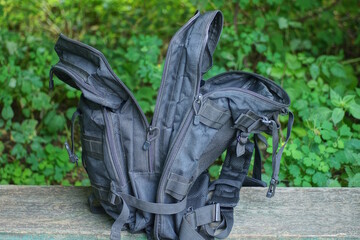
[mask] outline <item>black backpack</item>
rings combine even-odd
[[[90,209],[94,212],[104,211],[115,219],[111,232],[111,239],[120,239],[120,231],[125,228],[131,232],[145,231],[149,239],[200,239],[227,238],[233,225],[233,210],[239,200],[239,191],[242,186],[267,186],[261,179],[261,159],[257,141],[266,141],[261,133],[267,133],[273,137],[273,173],[267,196],[273,197],[278,180],[280,161],[284,146],[288,142],[294,117],[288,109],[290,100],[286,92],[271,80],[256,74],[237,71],[223,73],[205,81],[201,78],[212,67],[212,56],[219,39],[223,23],[223,17],[221,11],[212,11],[204,14],[196,13],[173,37],[169,46],[153,118],[150,124],[134,96],[119,78],[115,75],[103,54],[94,48],[61,35],[55,46],[60,61],[50,69],[50,88],[53,87],[53,74],[66,83],[82,92],[78,107],[72,118],[72,145],[65,144],[71,161],[77,163],[78,159],[74,152],[73,136],[75,118],[80,117],[82,152],[82,160],[91,182],[93,193],[89,198]],[[227,153],[219,179],[211,182],[207,169],[227,149]],[[285,144],[278,150],[279,137],[278,132],[280,125],[277,119],[279,114],[289,114],[287,133]],[[253,151],[255,155],[253,178],[247,177]],[[253,143],[248,139],[253,136]]]

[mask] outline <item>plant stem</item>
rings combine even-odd
[[[360,57],[356,58],[350,59],[340,62],[345,65],[346,64],[350,64],[358,62],[360,62]]]

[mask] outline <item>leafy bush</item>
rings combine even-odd
[[[215,53],[214,66],[206,76],[207,78],[226,70],[242,70],[256,72],[271,78],[284,87],[292,99],[291,107],[296,117],[291,140],[284,152],[280,177],[284,186],[360,186],[360,90],[359,86],[360,64],[360,35],[353,34],[359,32],[357,1],[285,1],[281,0],[199,1],[168,1],[164,4],[158,1],[129,1],[123,0],[95,1],[31,1],[27,2],[0,0],[0,184],[37,184],[89,185],[84,169],[75,167],[69,161],[62,144],[70,137],[69,122],[78,100],[80,93],[56,80],[54,91],[49,92],[47,86],[49,68],[57,59],[53,47],[59,32],[94,46],[103,52],[118,75],[133,92],[149,118],[153,112],[162,73],[163,64],[169,40],[176,30],[190,18],[197,8],[201,10],[221,9],[224,13],[225,23],[220,43]],[[262,146],[265,155],[263,176],[266,181],[271,177],[271,154]],[[210,174],[216,178],[221,170],[221,159],[210,168]],[[286,126],[287,117],[281,117],[280,122]],[[78,141],[76,150],[81,148]],[[281,133],[286,134],[286,127]]]

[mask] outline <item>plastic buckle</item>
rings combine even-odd
[[[270,121],[266,116],[263,116],[261,121],[266,125],[269,125],[271,123],[271,119]]]
[[[272,178],[270,182],[269,189],[268,187],[267,195],[265,195],[269,198],[273,197],[275,194],[276,185],[278,184],[278,181],[273,178]]]
[[[219,203],[215,203],[215,212],[214,217],[215,217],[214,221],[217,222],[221,221],[221,212],[220,205]]]

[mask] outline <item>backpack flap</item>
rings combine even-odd
[[[59,57],[60,61],[50,69],[50,78],[49,87],[53,88],[53,82],[52,75],[54,74],[61,80],[70,86],[82,91],[84,97],[103,106],[113,109],[117,109],[129,99],[129,91],[115,75],[101,52],[87,45],[68,38],[61,34],[55,46],[55,50]]]

